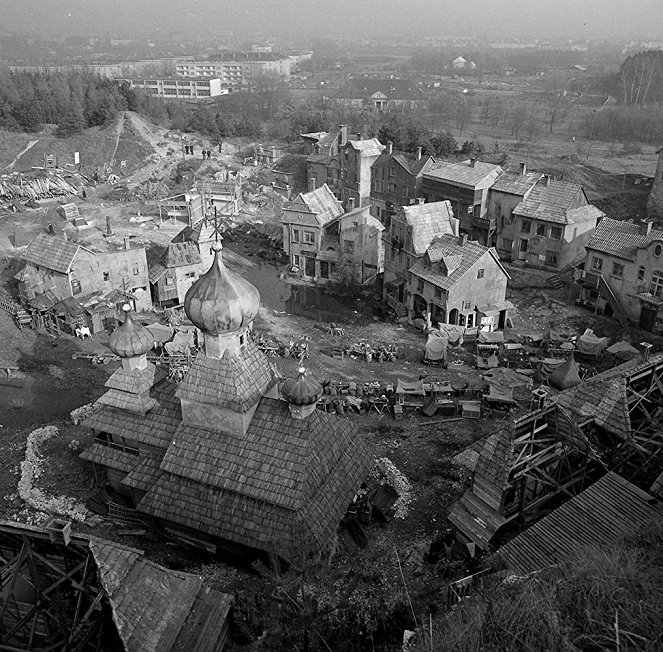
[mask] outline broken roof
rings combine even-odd
[[[453,214],[453,210],[449,201],[436,202],[410,205],[401,207],[398,214],[404,220],[407,225],[412,227],[412,252],[419,257],[425,253],[434,237],[443,234],[458,235],[458,221]]]
[[[165,267],[170,268],[194,265],[198,265],[202,263],[200,254],[194,242],[189,241],[184,242],[170,243],[165,254]]]
[[[284,211],[291,210],[298,211],[300,206],[304,206],[306,211],[313,214],[319,225],[322,226],[343,213],[343,209],[341,203],[335,196],[326,183],[320,187],[312,191],[305,193],[300,193],[297,198],[288,204],[284,204]]]
[[[652,229],[649,234],[640,233],[640,225],[608,218],[603,218],[590,238],[586,248],[622,258],[628,260],[635,261],[639,249],[645,249],[654,241],[658,240],[663,242],[663,231]]]
[[[546,184],[544,180],[537,184],[528,196],[515,207],[514,214],[533,219],[565,224],[588,220],[597,220],[604,215],[599,209],[588,204],[583,188],[578,184],[570,182],[549,179]],[[575,208],[570,208],[581,194],[586,205]]]
[[[453,261],[454,265],[460,261],[448,274],[443,273],[438,265],[430,266],[423,260],[419,260],[409,269],[410,273],[441,288],[448,290],[459,282],[463,277],[484,255],[488,254],[508,278],[508,274],[501,265],[498,255],[493,248],[486,247],[476,242],[469,241],[464,244],[460,243],[458,237],[445,234],[434,238],[427,251],[430,260],[434,263],[442,260]]]
[[[660,502],[653,501],[651,496],[615,473],[609,472],[598,481],[527,529],[501,548],[496,554],[497,558],[506,563],[509,569],[517,574],[522,575],[567,561],[584,547],[600,548],[608,550],[623,537],[637,531],[640,527],[663,519],[663,507]]]
[[[462,162],[436,161],[428,166],[424,172],[424,178],[432,180],[438,180],[468,186],[479,188],[485,188],[490,187],[502,172],[502,168],[498,165],[488,163],[479,161],[475,161],[473,166],[471,159]]]
[[[52,236],[44,234],[39,234],[28,246],[23,255],[23,259],[27,262],[61,273],[65,274],[69,272],[71,265],[80,247],[80,245]]]
[[[429,162],[434,162],[434,158],[428,155],[423,155],[419,158],[405,152],[394,152],[390,155],[385,148],[372,166],[373,169],[388,164],[392,160],[396,162],[406,170],[410,175],[417,176]]]

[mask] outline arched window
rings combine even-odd
[[[651,294],[659,298],[663,297],[663,271],[655,270],[652,274],[652,279],[650,289]]]

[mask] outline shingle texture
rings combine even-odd
[[[624,536],[635,531],[640,527],[653,522],[660,522],[663,517],[663,505],[659,502],[652,502],[651,496],[616,474],[609,471],[608,474],[516,537],[497,552],[497,557],[506,563],[510,570],[520,575],[542,569],[555,564],[565,562],[585,547],[599,548],[607,551]]]
[[[430,164],[424,173],[424,177],[428,179],[464,185],[474,187],[490,187],[502,172],[500,166],[488,163],[477,161],[472,165],[470,160],[459,162],[455,162],[441,161]]]
[[[164,454],[148,453],[141,453],[136,463],[126,477],[122,480],[122,484],[137,490],[145,492],[153,486],[162,473],[160,466]]]
[[[408,270],[411,274],[444,289],[450,289],[462,280],[465,275],[483,256],[488,255],[487,261],[499,263],[497,255],[492,248],[485,247],[476,242],[467,242],[461,246],[457,237],[443,235],[435,238],[428,249],[427,253],[431,260],[431,264],[424,260],[419,260]],[[451,273],[447,275],[440,269],[440,261],[445,261],[452,269]]]
[[[604,215],[598,208],[583,206],[573,209],[572,205],[579,195],[584,192],[581,186],[575,183],[555,180],[549,180],[547,184],[543,182],[539,182],[526,199],[519,203],[514,210],[515,214],[523,217],[562,224],[569,224],[586,220],[595,220]]]
[[[663,241],[663,231],[657,230],[651,230],[649,234],[640,233],[639,225],[608,218],[604,218],[597,227],[585,248],[633,261],[637,258],[637,250],[647,248],[654,240]]]
[[[425,253],[435,236],[447,234],[452,235],[458,235],[458,223],[453,214],[453,210],[449,201],[444,201],[404,206],[399,210],[399,216],[407,225],[412,227],[412,252],[419,257]]]
[[[138,456],[119,449],[113,448],[97,442],[81,453],[80,457],[85,460],[123,472],[128,472],[138,463]]]
[[[355,428],[350,422],[316,410],[304,420],[292,418],[286,401],[262,398],[245,435],[239,436],[219,431],[214,432],[183,425],[178,429],[161,465],[164,474],[142,500],[138,508],[149,514],[191,527],[197,527],[210,534],[260,548],[270,543],[291,549],[296,543],[302,524],[320,546],[332,534],[369,467],[370,457],[366,448],[357,438]]]
[[[663,361],[663,354],[658,354],[645,363],[640,360],[634,360],[615,367],[586,380],[575,387],[561,392],[555,399],[557,403],[577,418],[584,419],[591,417],[596,425],[621,438],[631,436],[632,428],[629,410],[629,399],[627,388],[630,377],[642,370],[660,365]]]
[[[77,244],[44,234],[39,234],[28,246],[22,256],[26,261],[44,268],[63,273],[67,273],[79,248]]]
[[[376,137],[371,139],[353,140],[348,140],[348,145],[360,152],[363,157],[379,156],[385,148]]]
[[[225,625],[232,600],[231,596],[205,587],[199,577],[191,574],[167,569],[145,559],[139,551],[91,537],[89,543],[97,568],[98,576],[111,604],[115,625],[126,650],[134,652],[167,652],[179,650],[181,640],[187,640],[189,652],[211,652],[221,650],[225,640]],[[201,608],[202,603],[206,605],[204,621],[191,617],[193,612]],[[205,632],[205,637],[199,636],[202,628]]]
[[[221,359],[214,359],[198,354],[184,380],[179,386],[177,396],[181,399],[218,406],[244,412],[259,399],[276,381],[275,373],[271,365],[253,342],[248,342],[244,350],[239,355],[226,352]]]

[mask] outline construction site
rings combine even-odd
[[[185,155],[182,138],[127,112],[126,120],[149,156],[86,169],[84,152],[65,165],[46,159],[30,180],[0,179],[0,246],[3,256],[0,308],[0,442],[5,472],[0,480],[0,650],[155,650],[341,649],[339,641],[354,641],[344,649],[401,650],[404,630],[422,633],[434,612],[451,610],[488,577],[523,576],[566,561],[579,546],[608,547],[663,515],[663,337],[632,314],[590,258],[606,241],[593,235],[586,265],[551,272],[497,260],[507,287],[500,303],[473,301],[477,322],[431,321],[431,298],[404,312],[385,301],[379,283],[341,286],[311,283],[283,250],[283,210],[302,213],[291,178],[277,168],[283,145],[225,141],[222,147],[191,134]],[[440,255],[450,277],[467,250],[467,241],[452,231],[444,236],[454,247]],[[651,225],[633,254],[659,243]],[[641,289],[639,302],[659,305]],[[343,210],[328,223],[339,228]]]

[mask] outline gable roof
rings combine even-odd
[[[658,354],[647,361],[633,360],[614,367],[584,381],[575,387],[565,390],[555,397],[556,403],[582,419],[593,418],[596,425],[622,439],[631,435],[632,429],[627,391],[628,382],[632,376],[650,367],[656,367],[663,364],[663,354]]]
[[[356,217],[361,218],[361,220],[368,228],[381,232],[385,230],[384,224],[370,214],[370,205],[356,208],[339,216],[325,225],[325,229],[336,223],[347,219]]]
[[[398,100],[408,100],[421,101],[426,99],[425,95],[421,89],[412,81],[407,79],[387,79],[365,78],[361,77],[348,79],[346,85],[333,96],[338,99],[366,99],[377,93],[382,93],[387,99]]]
[[[423,260],[419,260],[409,269],[410,273],[443,289],[447,290],[455,286],[472,267],[485,255],[489,255],[508,278],[508,275],[502,266],[495,250],[481,245],[477,242],[468,241],[464,245],[460,244],[458,237],[446,235],[436,236],[426,252],[433,262],[445,259],[451,259],[455,264],[460,257],[460,262],[449,275],[445,275],[440,269],[438,264],[435,269],[427,266]]]
[[[491,186],[498,177],[503,172],[501,166],[479,161],[475,161],[474,166],[469,159],[461,162],[441,161],[436,161],[428,166],[424,173],[424,178],[432,180],[438,180],[467,186],[485,188]]]
[[[379,156],[386,147],[376,138],[369,138],[371,139],[353,140],[348,140],[345,146],[347,147],[351,147],[360,152],[362,157]]]
[[[194,241],[185,241],[183,242],[171,242],[168,246],[165,256],[165,267],[170,268],[202,264],[202,259]],[[200,235],[200,229],[197,234]]]
[[[458,221],[453,214],[453,210],[449,201],[445,201],[402,206],[398,214],[408,226],[412,226],[412,252],[419,257],[425,253],[435,236],[445,234],[458,235]]]
[[[80,245],[52,236],[45,234],[39,234],[28,246],[23,255],[25,261],[57,272],[67,274],[74,259],[80,247]]]
[[[284,204],[284,210],[298,210],[298,205],[303,205],[308,213],[312,213],[320,226],[322,226],[343,213],[343,209],[341,203],[335,196],[326,183],[320,187],[306,193],[300,193],[297,198],[288,204]]]
[[[541,173],[535,172],[528,172],[524,175],[519,172],[505,172],[496,179],[490,190],[515,195],[523,196],[533,188],[541,177]]]
[[[641,234],[639,225],[607,218],[603,218],[597,227],[587,243],[586,248],[632,261],[636,259],[638,250],[646,248],[655,240],[663,241],[663,231],[652,229],[649,234]]]
[[[563,224],[566,224],[585,219],[597,219],[605,214],[595,207],[575,213],[571,212],[571,205],[581,192],[586,204],[588,204],[583,188],[578,184],[570,182],[550,179],[546,182],[539,182],[527,197],[516,206],[513,213],[524,217]],[[586,205],[579,208],[586,209]]]
[[[414,156],[405,152],[393,152],[389,155],[386,148],[372,165],[372,168],[381,167],[388,164],[392,160],[398,163],[406,171],[413,176],[417,176],[429,162],[434,161],[433,157],[429,155],[423,155],[418,159]]]
[[[568,560],[585,546],[607,550],[625,536],[636,531],[640,527],[663,519],[663,506],[660,502],[651,500],[651,496],[615,473],[609,472],[602,478],[533,525],[505,545],[496,553],[496,557],[507,564],[509,569],[519,575],[524,575]]]

